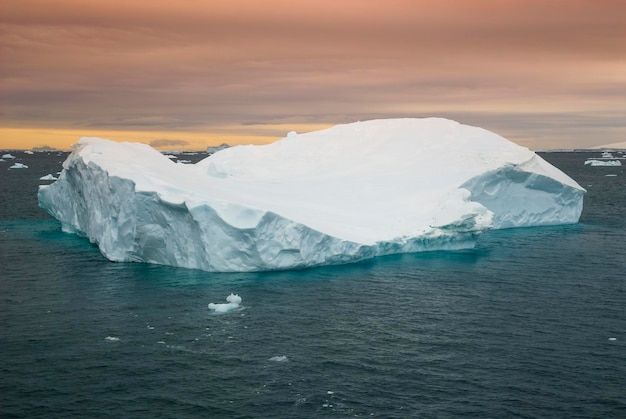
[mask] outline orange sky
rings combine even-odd
[[[0,5],[0,148],[11,149],[47,145],[66,149],[81,136],[100,136],[117,140],[146,142],[170,149],[204,149],[208,145],[270,142],[293,130],[303,132],[345,122],[377,118],[443,116],[486,128],[534,149],[581,147],[626,141],[626,0],[213,0],[106,0],[1,0]]]

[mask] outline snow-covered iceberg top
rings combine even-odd
[[[116,261],[141,261],[214,271],[258,271],[346,263],[386,254],[472,247],[478,235],[486,229],[576,223],[582,211],[583,187],[532,152],[486,130],[439,118],[374,120],[343,125],[304,134],[289,133],[287,137],[270,145],[226,148],[193,165],[178,165],[147,145],[90,138],[81,139],[63,165],[64,170],[55,184],[40,187],[39,205],[62,222],[63,230],[86,235],[110,259]]]

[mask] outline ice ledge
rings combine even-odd
[[[535,170],[545,161],[535,154],[530,160],[518,165],[507,164],[495,170],[489,171],[466,182],[462,186],[470,191],[472,200],[481,204],[494,213],[493,224],[493,229],[540,226],[545,225],[573,224],[578,222],[583,208],[583,197],[586,191],[570,179],[561,180],[551,177],[546,173],[539,173]]]

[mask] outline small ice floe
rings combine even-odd
[[[33,155],[34,153],[33,151],[27,150],[23,152],[26,154]]]
[[[27,165],[17,162],[8,168],[11,169],[27,169],[28,167]]]
[[[15,159],[15,156],[12,155],[8,153],[3,155],[2,154],[2,159]]]
[[[287,356],[283,355],[279,356],[274,356],[269,359],[270,361],[277,362],[288,362],[289,360]]]
[[[40,177],[40,180],[57,180],[57,177],[56,177],[51,174],[47,174],[47,175]]]
[[[104,338],[106,339],[104,340],[109,341],[116,342],[120,340],[120,339],[121,338],[112,336],[108,336]]]
[[[191,160],[177,160],[176,163],[181,164],[190,164],[191,162]]]
[[[603,160],[589,159],[584,162],[585,165],[594,166],[605,166],[610,167],[621,166],[622,164],[620,160]]]
[[[611,341],[615,341],[618,339],[614,337],[611,337],[607,340]]]
[[[605,177],[615,177],[618,175],[616,174],[606,174]]]
[[[164,158],[165,157],[169,159],[177,159],[177,156],[170,154],[164,154]]]
[[[4,162],[5,160],[2,158],[0,158],[0,162]]]
[[[213,311],[216,313],[227,313],[236,309],[239,308],[242,301],[242,299],[239,295],[231,293],[226,299],[227,303],[208,303],[208,309]]]

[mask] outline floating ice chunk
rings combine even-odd
[[[288,362],[289,360],[287,356],[283,355],[279,356],[275,356],[270,358],[269,360],[275,362]]]
[[[186,160],[182,159],[184,160],[177,160],[176,163],[181,164],[190,164],[191,162],[191,160]]]
[[[35,154],[33,153],[35,152],[28,150],[27,150],[23,152],[26,154],[31,155]]]
[[[1,158],[0,157],[0,162],[4,162],[5,160]]]
[[[585,165],[594,166],[608,166],[606,167],[622,166],[622,164],[620,160],[605,160],[589,159],[584,162]]]
[[[27,169],[28,167],[28,166],[22,163],[17,162],[8,168],[11,169]]]
[[[47,174],[47,175],[40,177],[40,180],[55,180],[58,178],[51,174]]]
[[[227,303],[208,303],[208,309],[213,311],[216,313],[226,313],[234,310],[240,307],[242,299],[239,295],[231,293],[226,299]]]
[[[106,342],[107,341],[111,341],[116,342],[120,340],[120,339],[121,338],[112,336],[109,336],[105,337]]]
[[[1,158],[6,159],[15,159],[15,156],[12,155],[8,153],[1,156],[3,157]]]
[[[176,159],[179,158],[175,155],[169,154],[164,154],[164,158],[165,157],[169,159]]]
[[[618,339],[614,337],[612,337],[607,340],[611,341],[615,341]]]
[[[618,175],[616,174],[606,174],[605,177],[615,177]]]

